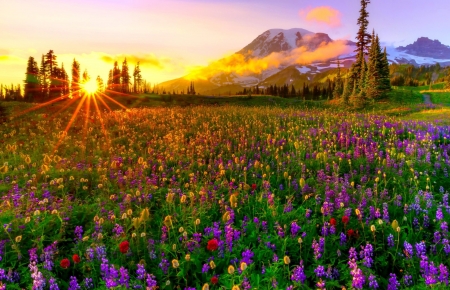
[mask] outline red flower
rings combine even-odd
[[[81,262],[81,260],[78,254],[74,254],[72,257],[73,262],[76,264]]]
[[[120,243],[119,248],[120,252],[125,254],[126,253],[128,252],[129,248],[129,243],[128,241],[124,241]]]
[[[345,216],[342,217],[342,221],[345,225],[346,224],[349,222],[349,217],[345,215]]]
[[[353,229],[349,229],[347,232],[347,235],[350,237],[354,237],[355,235],[355,233]]]
[[[70,267],[70,263],[69,259],[66,258],[61,260],[60,265],[62,268],[66,269]]]
[[[210,281],[211,281],[211,284],[216,285],[218,282],[218,278],[215,276],[213,276]]]
[[[252,184],[251,188],[252,188],[253,191],[256,190],[257,186],[256,184]]]
[[[212,240],[208,241],[207,248],[207,250],[212,251],[213,251],[217,250],[218,246],[218,242],[217,239],[210,239]]]
[[[330,224],[333,226],[336,226],[337,223],[335,218],[331,218],[330,220]]]

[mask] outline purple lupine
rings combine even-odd
[[[85,288],[88,289],[92,289],[94,287],[93,280],[93,279],[88,277],[84,279],[83,283]]]
[[[352,259],[356,261],[358,260],[357,252],[355,248],[353,247],[352,246],[349,250],[349,260],[353,260]]]
[[[57,244],[56,240],[55,242],[44,248],[44,252],[43,256],[44,262],[44,269],[49,270],[47,271],[52,271],[54,265],[53,258],[54,254],[57,250],[56,246]]]
[[[83,236],[83,227],[81,226],[76,226],[74,231],[75,237],[76,242],[78,243],[82,241],[83,237],[82,234]]]
[[[242,286],[244,290],[248,290],[251,289],[251,285],[248,278],[245,276],[242,283]]]
[[[392,246],[393,248],[395,244],[394,241],[394,236],[392,234],[388,234],[390,235],[387,237],[387,242],[388,246],[392,248]]]
[[[137,279],[141,280],[145,278],[146,272],[145,268],[143,264],[137,264],[137,268],[136,272],[137,276]]]
[[[406,241],[404,241],[404,249],[407,255],[407,259],[411,259],[413,256],[414,255],[413,250],[413,246],[409,243]]]
[[[441,239],[441,235],[439,231],[435,231],[433,238],[433,243],[437,244],[438,243],[439,243]]]
[[[403,283],[404,281],[405,286],[412,286],[413,284],[413,279],[412,275],[408,274],[405,274],[403,278]]]
[[[438,207],[436,213],[436,220],[439,221],[443,219],[444,218],[443,214],[442,209],[441,207]]]
[[[346,244],[347,240],[347,235],[346,237],[345,233],[341,232],[340,235],[340,245],[342,246]]]
[[[69,286],[68,290],[76,290],[81,289],[81,286],[79,285],[75,276],[71,276],[70,279]]]
[[[122,266],[119,270],[120,274],[119,284],[126,287],[127,289],[129,286],[129,277],[128,270],[123,267]]]
[[[321,265],[319,265],[314,271],[314,272],[318,278],[325,277],[326,275],[325,271],[325,267]]]
[[[444,249],[444,253],[448,256],[450,253],[450,243],[448,239],[444,239],[443,238],[442,243],[444,246],[443,251]]]
[[[419,256],[419,258],[423,256],[424,255],[426,255],[426,245],[424,241],[423,241],[419,243],[416,243],[415,247],[416,249],[416,254],[418,258]]]
[[[203,264],[202,269],[202,273],[207,273],[209,271],[210,267],[208,263],[204,263],[206,264]]]
[[[376,277],[372,274],[370,274],[368,278],[369,284],[369,288],[374,289],[380,288],[379,287],[377,280],[376,282]]]
[[[152,274],[147,274],[146,283],[148,288],[152,289],[156,289],[157,288],[153,288],[157,286],[157,282],[155,276]]]
[[[323,251],[324,247],[324,238],[320,236],[319,243],[314,239],[312,244],[312,248],[314,252],[314,257],[316,260],[321,258],[322,256]]]
[[[7,240],[0,240],[0,261],[2,261],[3,257],[2,257],[4,253],[4,248],[7,242]]]
[[[43,274],[39,271],[37,266],[36,265],[36,261],[35,263],[34,261],[30,263],[29,266],[31,273],[31,277],[33,280],[33,290],[43,290],[46,284],[46,280],[43,276]]]
[[[367,243],[367,244],[361,252],[360,257],[363,258],[363,265],[369,268],[372,266],[373,260],[373,246],[369,243]]]
[[[358,267],[355,259],[351,259],[348,263],[351,270],[350,273],[352,276],[352,287],[356,289],[363,289],[365,282],[365,277],[361,269],[359,268]]]
[[[387,203],[383,203],[383,219],[385,223],[388,223],[389,221],[389,216],[388,207]]]
[[[298,233],[301,229],[301,228],[294,220],[291,224],[291,230],[290,228],[291,233],[291,237],[296,237]]]
[[[388,281],[388,283],[387,290],[397,290],[399,286],[400,288],[400,284],[397,280],[397,278],[395,274],[394,273],[390,273],[390,277]]]
[[[49,289],[52,290],[59,290],[59,288],[56,282],[56,279],[52,277],[49,280]]]
[[[252,264],[253,262],[252,257],[253,259],[254,254],[251,250],[247,249],[242,253],[242,256],[241,263],[244,262],[248,265]]]
[[[305,283],[307,277],[306,276],[304,272],[303,260],[301,260],[300,263],[300,265],[295,268],[292,273],[291,277],[291,281],[303,284]]]
[[[438,280],[442,283],[446,285],[447,287],[449,284],[449,274],[448,269],[444,264],[440,264],[439,267],[439,272],[440,272]]]

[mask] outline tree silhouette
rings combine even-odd
[[[24,91],[24,100],[27,102],[33,102],[37,100],[40,93],[39,82],[39,69],[37,63],[34,59],[34,58],[30,56],[28,60],[26,72]]]

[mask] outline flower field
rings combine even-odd
[[[448,228],[449,216],[450,127],[367,114],[353,114],[324,110],[235,106],[201,107],[138,109],[91,114],[81,111],[74,120],[71,115],[52,116],[40,113],[31,113],[0,124],[0,289],[277,289],[422,289],[428,287],[447,289],[449,280],[450,248]]]

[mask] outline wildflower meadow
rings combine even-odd
[[[207,107],[135,109],[99,113],[81,110],[77,116],[36,112],[9,119],[0,124],[0,289],[234,289],[425,289],[448,289],[450,257],[449,216],[450,127],[429,122],[409,121],[374,114],[350,113],[326,110],[267,107],[226,106]]]

